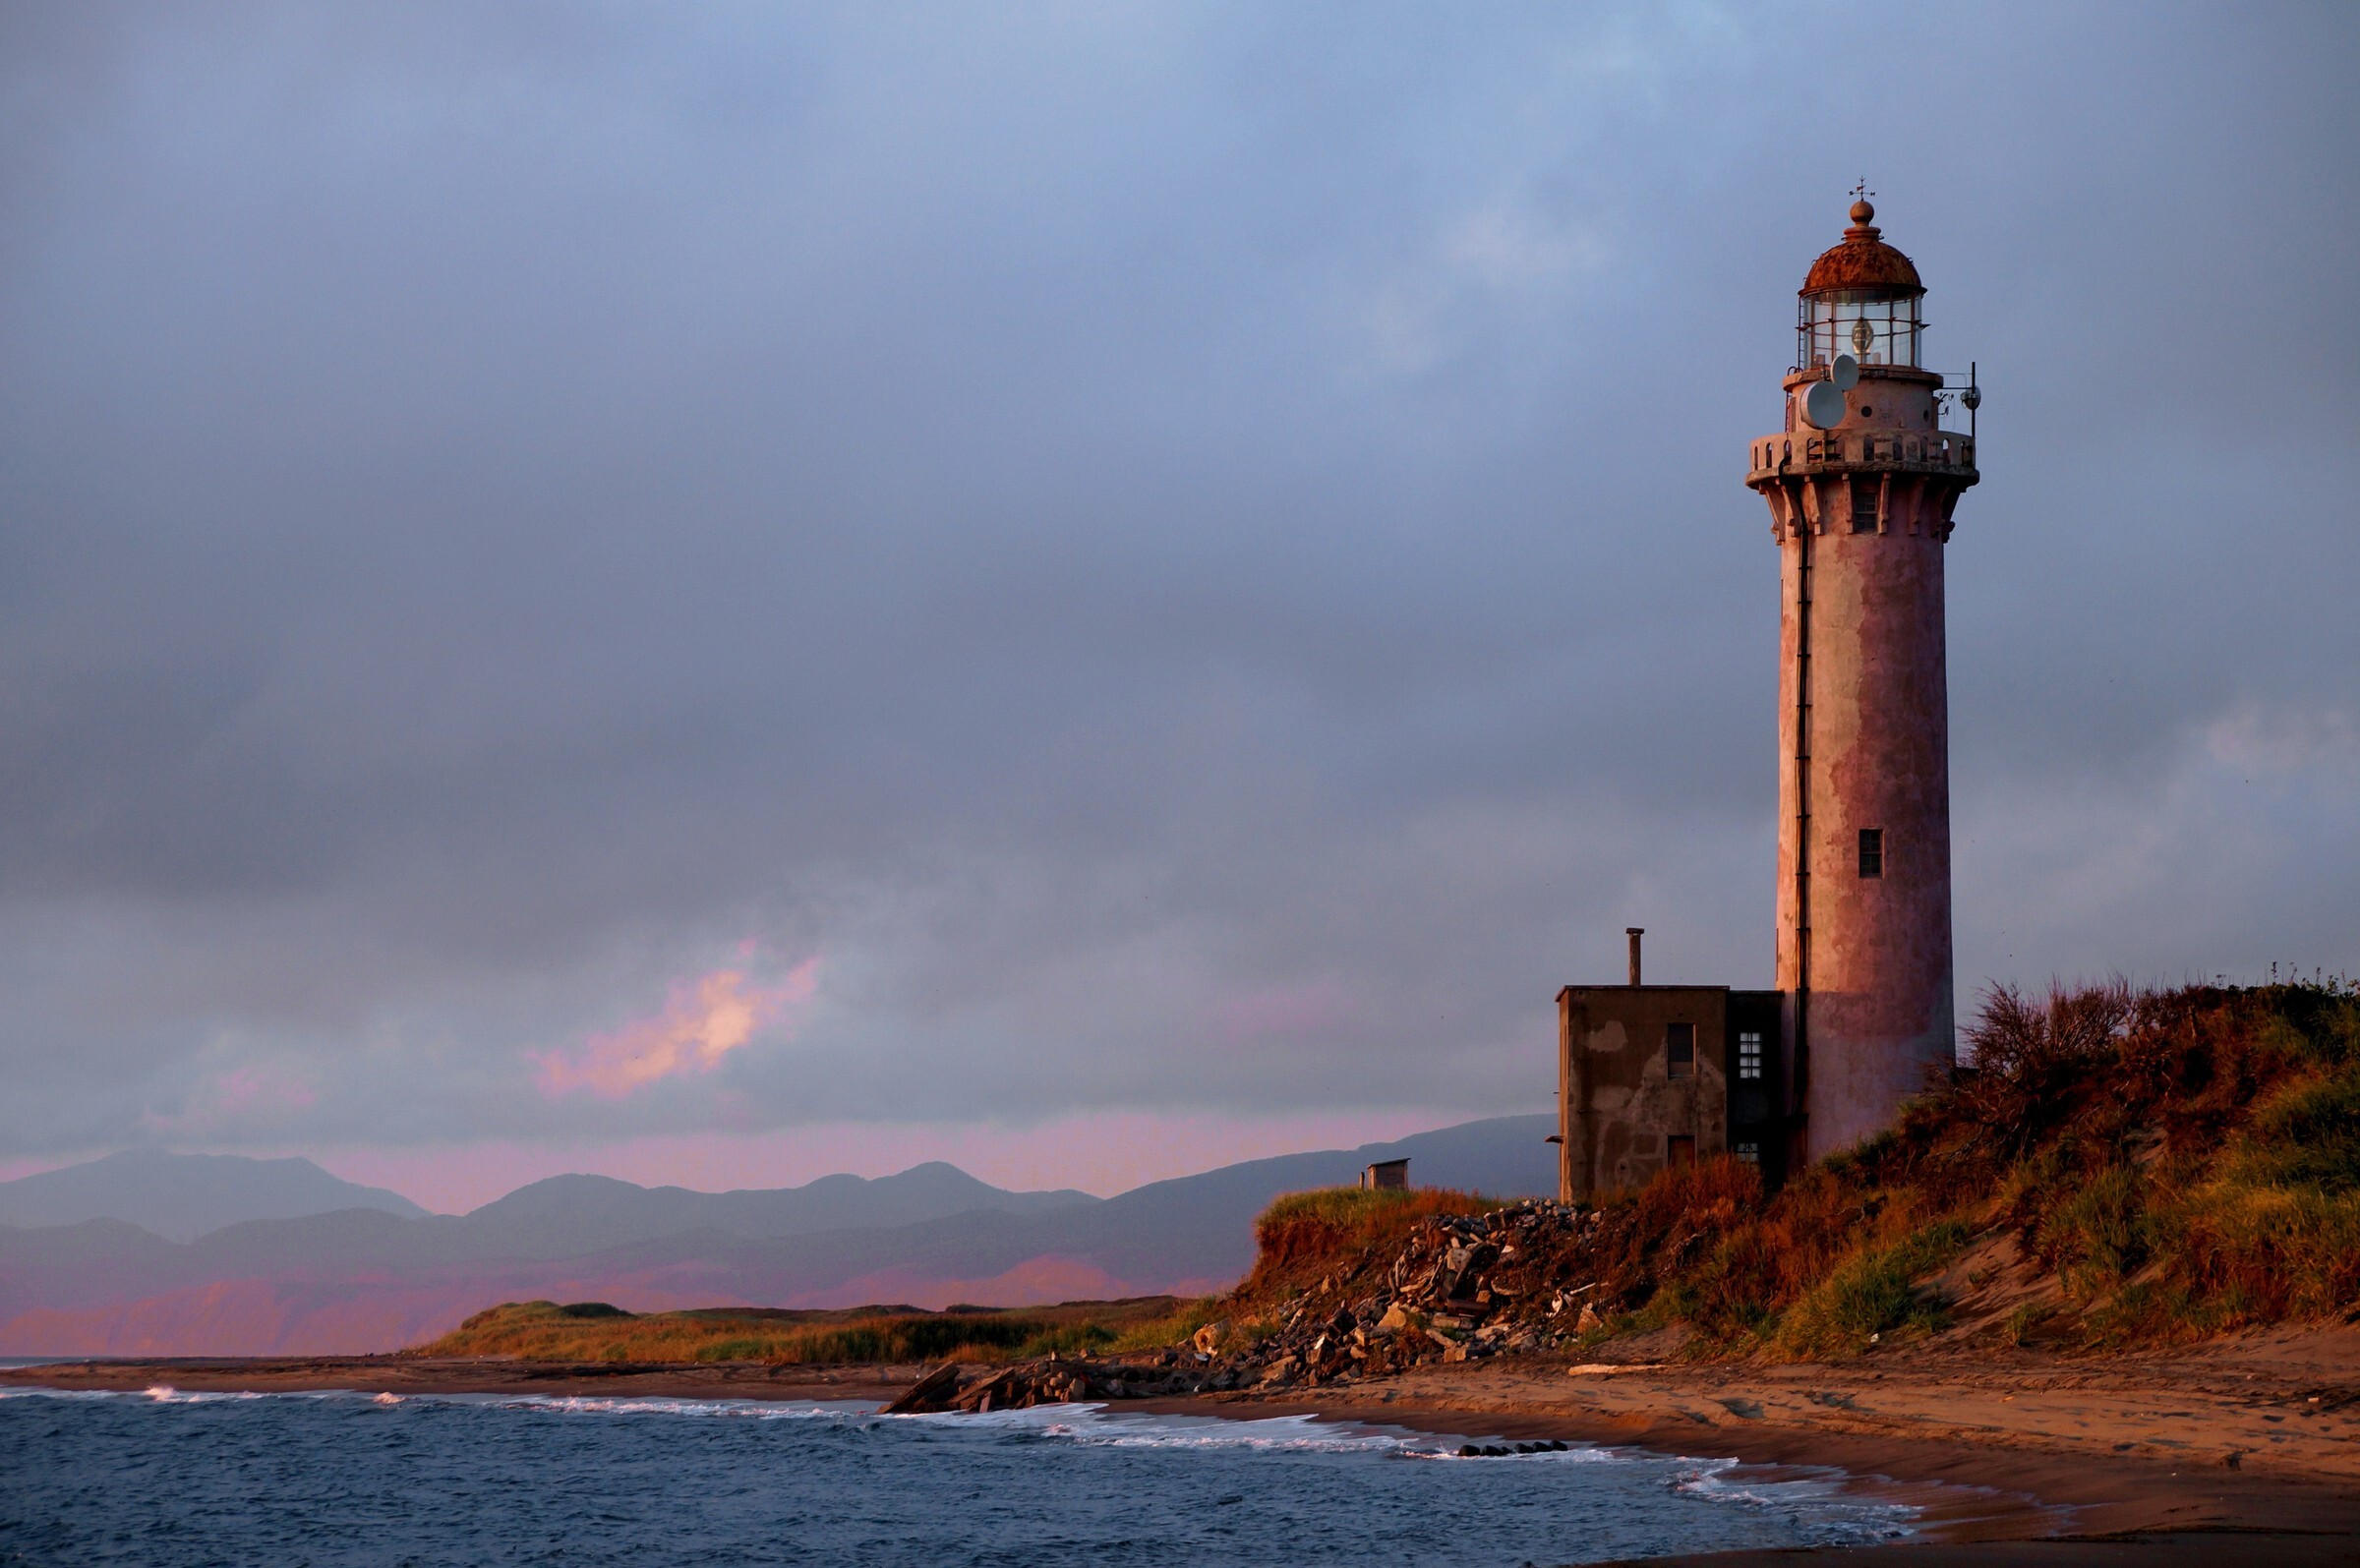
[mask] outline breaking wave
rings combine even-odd
[[[18,1484],[16,1519],[0,1522],[0,1550],[35,1560],[86,1561],[99,1545],[89,1520],[121,1518],[138,1559],[164,1567],[278,1556],[322,1562],[510,1560],[559,1548],[567,1561],[645,1565],[743,1557],[752,1541],[781,1561],[1103,1564],[1262,1564],[1274,1538],[1296,1564],[1577,1561],[1674,1552],[1857,1543],[1907,1537],[1918,1510],[1878,1497],[1840,1473],[1760,1472],[1725,1459],[1673,1457],[1632,1449],[1438,1434],[1296,1415],[1238,1419],[1073,1404],[971,1416],[881,1416],[868,1403],[369,1392],[239,1393],[183,1390],[163,1384],[118,1394],[0,1388],[0,1469]],[[323,1518],[371,1519],[372,1552],[354,1556],[321,1531]],[[445,1507],[452,1490],[502,1500],[491,1513]],[[227,1496],[256,1535],[223,1536]],[[272,1454],[266,1475],[238,1469],[238,1454]],[[147,1479],[136,1491],[110,1486],[104,1477],[135,1471]]]

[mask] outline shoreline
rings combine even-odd
[[[2259,1340],[2232,1354],[2119,1359],[2102,1365],[1891,1357],[1836,1366],[1667,1365],[1568,1367],[1561,1357],[1433,1366],[1374,1382],[1267,1394],[1229,1393],[1102,1402],[1107,1411],[1253,1420],[1291,1415],[1467,1438],[1556,1439],[1701,1459],[1728,1459],[1762,1480],[1818,1479],[1919,1510],[1910,1543],[1649,1560],[1734,1568],[1874,1551],[1900,1568],[2015,1563],[2163,1565],[2325,1564],[2360,1561],[2360,1397],[2350,1384],[2360,1331],[2330,1330]],[[889,1402],[926,1368],[915,1366],[528,1363],[509,1359],[427,1359],[392,1356],[88,1360],[0,1368],[0,1385],[138,1391],[162,1383],[187,1392],[320,1392]]]
[[[1438,1404],[1364,1403],[1274,1398],[1242,1403],[1212,1399],[1136,1401],[1109,1408],[1146,1414],[1217,1414],[1238,1421],[1304,1414],[1322,1422],[1399,1428],[1439,1436],[1514,1441],[1556,1439],[1599,1449],[1635,1450],[1666,1458],[1732,1462],[1739,1478],[1769,1481],[1811,1481],[1832,1482],[1849,1494],[1906,1504],[1916,1511],[1912,1531],[1920,1539],[1939,1542],[2021,1541],[2076,1533],[2087,1505],[2055,1502],[2030,1489],[1963,1476],[1955,1466],[1943,1474],[1918,1474],[1916,1465],[1863,1464],[1859,1454],[1842,1455],[1795,1444],[1751,1445],[1742,1453],[1721,1442],[1680,1443],[1665,1433],[1633,1433],[1545,1415],[1524,1416]],[[1798,1548],[1780,1548],[1790,1558]]]
[[[1302,1396],[1212,1396],[1202,1402],[1233,1410],[1293,1411],[1454,1431],[1479,1424],[1512,1438],[1541,1436],[1842,1474],[1863,1482],[1932,1488],[1923,1544],[1778,1553],[1775,1562],[1860,1551],[1892,1552],[1894,1564],[2094,1563],[2237,1565],[2360,1563],[2360,1330],[2343,1327],[2271,1331],[2174,1353],[2071,1361],[2041,1356],[1887,1354],[1838,1365],[1713,1364],[1569,1366],[1559,1357],[1420,1368],[1380,1382]],[[1740,1552],[1690,1560],[1740,1568],[1774,1556]]]
[[[919,1365],[868,1365],[834,1366],[734,1363],[696,1364],[538,1363],[505,1358],[426,1359],[390,1356],[338,1357],[78,1359],[0,1368],[0,1384],[96,1391],[137,1392],[161,1384],[185,1392],[460,1394],[731,1400],[823,1399],[884,1403],[901,1394],[925,1368]]]
[[[1139,1401],[1141,1409],[1203,1414],[1215,1409],[1241,1418],[1297,1414],[1342,1423],[1389,1425],[1440,1434],[1483,1433],[1510,1440],[1548,1438],[1687,1458],[1735,1460],[1740,1474],[1768,1480],[1830,1479],[1858,1495],[1906,1503],[1918,1511],[1910,1542],[1661,1557],[1645,1562],[1732,1568],[1897,1552],[1896,1565],[2085,1561],[2085,1555],[2052,1556],[2052,1547],[2105,1548],[2088,1562],[2176,1563],[2173,1540],[2199,1541],[2207,1568],[2239,1568],[2246,1564],[2360,1563],[2360,1491],[2308,1478],[2193,1474],[2127,1457],[2081,1457],[1918,1438],[1868,1439],[1836,1432],[1788,1431],[1748,1436],[1668,1421],[1642,1425],[1443,1401],[1228,1400]]]

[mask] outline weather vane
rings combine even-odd
[[[1872,199],[1875,194],[1867,189],[1864,176],[1854,188],[1851,193],[1858,199],[1864,200]]]

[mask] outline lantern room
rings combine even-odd
[[[1849,355],[1862,366],[1918,367],[1923,322],[1919,311],[1924,289],[1909,257],[1881,241],[1881,231],[1873,225],[1874,207],[1863,198],[1853,204],[1842,242],[1816,259],[1799,295],[1797,370],[1832,365],[1839,355]]]

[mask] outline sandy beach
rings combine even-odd
[[[2272,1330],[2184,1353],[2069,1360],[2038,1355],[1874,1355],[1845,1365],[1583,1365],[1517,1361],[1420,1368],[1347,1398],[1218,1401],[1232,1408],[1304,1409],[1438,1429],[1619,1443],[1772,1465],[1827,1467],[1934,1490],[1908,1498],[1927,1510],[1928,1544],[1873,1550],[1899,1564],[2082,1563],[2352,1564],[2360,1554],[2360,1329]],[[1788,1552],[1725,1554],[1696,1560],[1737,1565],[1797,1559]]]
[[[1926,1539],[1905,1547],[1865,1548],[1896,1564],[2323,1564],[2360,1561],[2360,1328],[2277,1330],[2180,1353],[2069,1360],[2036,1354],[1876,1354],[1843,1365],[1568,1364],[1561,1358],[1523,1358],[1427,1367],[1379,1382],[1278,1396],[1217,1395],[1123,1407],[1242,1417],[1301,1413],[1467,1435],[1576,1440],[1740,1460],[1755,1466],[1837,1469],[1922,1508]],[[393,1357],[83,1362],[0,1370],[0,1380],[69,1388],[459,1393],[886,1401],[922,1368],[548,1364]],[[1692,1559],[1730,1565],[1797,1559],[1786,1551]]]

